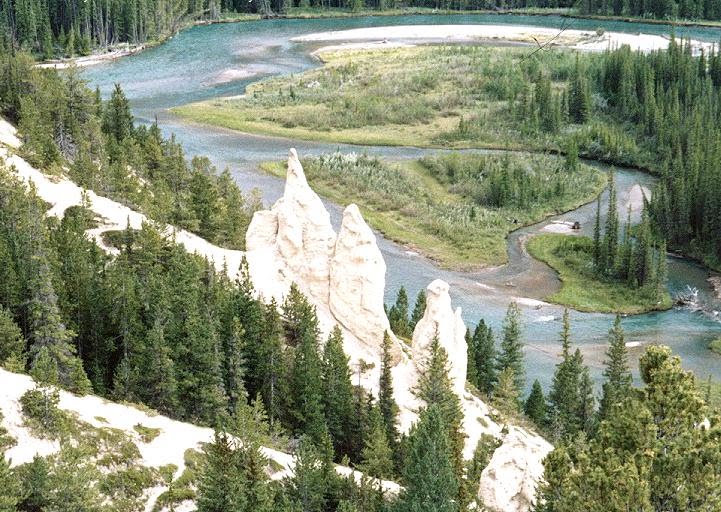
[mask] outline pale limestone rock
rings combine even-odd
[[[246,235],[246,250],[250,252],[257,249],[262,249],[270,246],[274,244],[278,233],[278,220],[277,213],[272,210],[263,210],[255,213],[249,225]]]
[[[336,239],[336,235],[332,227],[329,214],[317,194],[309,187],[295,150],[291,148],[288,160],[288,169],[284,196],[272,207],[277,215],[278,225],[276,243],[280,256],[299,282],[303,282],[310,294],[323,303],[327,303],[329,291],[329,265]],[[258,232],[254,231],[251,236],[256,237]]]
[[[467,345],[465,339],[466,328],[461,316],[461,309],[457,308],[454,313],[449,294],[449,285],[444,281],[437,279],[428,285],[426,292],[426,308],[422,318],[415,327],[412,340],[413,359],[416,365],[423,363],[427,357],[429,348],[434,336],[438,336],[441,345],[447,352],[450,365],[450,376],[453,382],[454,390],[459,396],[463,396],[465,386],[467,366]]]
[[[515,427],[511,427],[509,432],[503,440],[503,444],[495,450],[488,465],[482,472],[478,493],[478,497],[486,508],[493,512],[526,512],[530,510],[535,500],[536,489],[544,474],[543,459],[554,447],[540,437]]]
[[[351,204],[344,210],[341,228],[339,232],[330,266],[329,306],[331,311],[340,324],[355,334],[358,339],[369,347],[379,349],[385,331],[390,331],[390,326],[383,307],[386,265],[376,242],[375,236],[364,220],[356,204]],[[394,344],[396,355],[400,352],[395,342]]]

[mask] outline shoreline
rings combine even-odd
[[[80,67],[92,66],[140,53],[146,50],[163,44],[185,30],[198,26],[281,19],[333,19],[371,17],[394,17],[418,15],[437,16],[457,15],[466,16],[537,16],[542,17],[557,16],[568,19],[607,21],[616,21],[626,23],[644,23],[656,25],[716,28],[721,29],[721,21],[703,20],[665,20],[615,16],[586,15],[568,12],[568,9],[558,8],[536,9],[482,10],[446,10],[423,8],[398,9],[381,11],[367,10],[357,12],[337,10],[319,11],[302,11],[296,8],[291,12],[270,17],[250,13],[214,20],[197,20],[189,22],[174,32],[159,39],[137,44],[123,43],[109,49],[97,49],[87,56],[46,60],[38,62],[35,66],[43,68],[65,69],[73,65]],[[130,46],[133,50],[114,50],[121,46]]]
[[[561,47],[584,51],[602,51],[612,48],[627,45],[633,50],[649,52],[668,48],[669,40],[666,36],[647,34],[629,34],[620,32],[592,31],[571,29],[567,30],[519,25],[496,25],[488,24],[472,25],[455,24],[451,25],[407,25],[359,28],[347,30],[319,32],[293,38],[291,42],[318,43],[333,43],[316,51],[317,54],[332,49],[339,49],[339,43],[352,43],[356,49],[360,43],[367,43],[366,49],[382,48],[387,45],[415,43],[421,44],[437,42],[450,44],[476,42],[502,42],[536,44],[539,48],[552,47]],[[693,52],[698,53],[710,50],[713,44],[695,40],[689,40]]]

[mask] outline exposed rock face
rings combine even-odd
[[[526,512],[530,510],[535,500],[536,487],[543,476],[543,459],[554,447],[538,436],[532,435],[520,429],[512,427],[508,434],[504,437],[503,443],[493,454],[488,466],[482,471],[478,495],[487,509],[494,512]]]
[[[274,206],[272,210],[276,212],[278,228],[276,239],[276,247],[285,263],[298,280],[303,282],[311,294],[320,301],[328,301],[329,265],[336,239],[336,235],[331,225],[329,214],[316,193],[309,187],[295,150],[291,148],[288,160],[288,169],[284,195]]]
[[[449,285],[441,280],[436,280],[428,285],[426,292],[426,308],[423,316],[416,326],[412,338],[413,359],[417,364],[425,360],[432,340],[437,335],[441,345],[448,354],[450,365],[450,375],[453,381],[454,389],[459,396],[463,396],[465,386],[467,366],[467,345],[465,339],[466,328],[461,316],[461,309],[457,308],[454,313],[449,294]]]
[[[316,193],[309,187],[295,150],[291,148],[288,160],[288,170],[284,194],[270,210],[255,213],[246,235],[246,244],[252,276],[262,276],[267,280],[289,284],[294,281],[308,294],[321,313],[326,310],[334,322],[338,323],[374,353],[378,353],[384,331],[390,330],[388,319],[383,308],[386,266],[373,233],[363,219],[357,206],[349,205],[344,212],[340,233],[336,236],[330,222],[330,216]],[[263,291],[274,290],[270,295],[276,296],[278,288],[258,281],[257,286]],[[400,346],[394,336],[394,359],[400,360]]]
[[[341,226],[330,266],[330,279],[329,302],[330,309],[336,319],[345,327],[356,335],[362,342],[371,347],[378,347],[385,331],[390,331],[389,322],[383,308],[386,266],[373,233],[362,217],[357,205],[351,204],[345,209]]]

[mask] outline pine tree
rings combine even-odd
[[[103,125],[103,131],[108,135],[114,138],[117,143],[121,142],[130,136],[133,132],[133,117],[130,110],[130,104],[121,87],[117,82],[110,98],[104,110]]]
[[[338,459],[352,454],[353,438],[352,426],[353,414],[353,402],[354,396],[351,381],[351,373],[348,364],[349,360],[343,350],[343,340],[342,333],[339,327],[335,326],[325,344],[322,363],[323,405],[328,431],[331,437],[336,455]]]
[[[603,394],[600,402],[599,417],[601,420],[607,417],[612,406],[619,403],[631,394],[632,388],[632,377],[628,363],[628,353],[625,345],[624,334],[621,324],[621,318],[617,314],[613,327],[609,332],[609,344],[606,354],[605,368],[604,373],[605,381],[603,385]]]
[[[287,377],[288,372],[282,338],[282,325],[277,305],[273,299],[265,308],[265,316],[263,341],[259,349],[259,357],[257,369],[259,376],[261,392],[268,414],[271,426],[282,417],[282,411],[283,397],[289,396]]]
[[[203,469],[198,486],[198,497],[196,501],[198,512],[214,512],[239,511],[246,510],[246,485],[245,478],[236,453],[238,449],[234,442],[229,435],[221,432],[216,432],[214,442],[207,445],[204,451],[207,460]]]
[[[386,331],[383,336],[379,385],[378,407],[382,417],[387,439],[391,448],[396,449],[399,436],[397,426],[397,418],[399,410],[394,398],[393,391],[391,350],[392,340]]]
[[[582,370],[571,351],[570,326],[569,312],[566,308],[563,317],[563,328],[561,334],[561,343],[562,347],[561,362],[557,364],[548,398],[550,407],[549,416],[552,432],[557,439],[577,433],[581,429],[578,418],[580,395],[580,382]]]
[[[443,420],[444,414],[436,403],[421,412],[419,420],[412,429],[409,437],[407,461],[404,472],[404,488],[395,507],[397,511],[432,512],[457,512],[460,508],[457,499],[459,491],[459,481],[452,463],[452,447],[447,435],[448,429]]]
[[[283,313],[286,324],[287,339],[295,346],[294,360],[290,379],[293,392],[290,417],[294,429],[297,433],[305,435],[319,446],[327,432],[327,428],[323,411],[322,364],[318,348],[319,328],[315,310],[298,290],[292,286],[283,306]]]
[[[358,468],[367,475],[378,478],[385,479],[391,479],[394,475],[394,471],[393,452],[388,442],[382,416],[379,407],[371,407],[369,418],[369,427],[361,457],[362,462]]]
[[[492,402],[500,409],[506,412],[515,413],[520,410],[519,393],[515,383],[515,376],[512,367],[505,367],[498,375],[498,380],[492,396]]]
[[[536,379],[533,384],[531,392],[524,405],[524,412],[537,426],[541,427],[546,424],[546,401],[539,381]]]
[[[11,359],[16,362],[22,362],[24,358],[24,354],[25,342],[22,336],[22,332],[13,319],[9,311],[4,308],[0,305],[0,364],[5,364]]]
[[[506,315],[503,324],[503,338],[500,345],[500,351],[497,355],[496,362],[496,370],[500,373],[505,369],[509,368],[513,371],[514,383],[519,397],[525,386],[525,372],[523,358],[523,344],[521,340],[521,313],[516,302],[511,302],[508,307]]]
[[[423,316],[425,312],[426,304],[426,293],[423,289],[418,293],[415,304],[410,320],[409,325],[409,329],[412,335],[418,322]]]
[[[326,510],[328,488],[333,482],[333,470],[330,466],[328,461],[323,459],[323,455],[312,440],[302,437],[295,458],[294,475],[284,484],[294,506],[292,510],[301,510],[305,512],[322,512]]]
[[[473,337],[473,343],[475,347],[475,354],[476,358],[475,365],[478,377],[476,384],[477,388],[482,392],[491,395],[497,380],[496,367],[496,350],[494,337],[491,328],[486,325],[482,318],[474,330]]]
[[[0,512],[14,512],[18,509],[16,507],[22,498],[20,482],[15,472],[11,470],[9,464],[0,451]]]
[[[600,194],[597,199],[593,238],[593,262],[595,271],[600,274],[605,266],[605,262],[603,256],[601,237],[600,219],[601,199]]]
[[[388,313],[389,321],[391,329],[396,335],[405,338],[412,336],[412,331],[409,324],[408,315],[408,297],[405,289],[402,285],[398,292],[395,304],[390,309]]]
[[[39,511],[48,510],[51,505],[49,497],[52,491],[52,484],[50,480],[50,466],[46,458],[36,455],[30,463],[22,467],[22,497],[17,510],[28,511]]]
[[[611,170],[608,181],[609,199],[608,211],[606,220],[604,237],[603,242],[603,256],[601,259],[604,265],[602,271],[607,274],[615,268],[618,246],[619,222],[617,208],[617,196],[615,182],[615,174]]]
[[[594,423],[595,399],[593,385],[589,372],[588,367],[584,365],[583,357],[579,349],[576,349],[574,356],[574,365],[582,370],[580,372],[578,394],[579,398],[576,413],[580,430],[588,434],[593,430]]]

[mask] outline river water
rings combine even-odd
[[[166,109],[198,100],[242,94],[249,83],[269,76],[301,72],[320,64],[310,53],[318,46],[290,42],[293,37],[314,32],[374,26],[424,24],[508,24],[593,30],[599,27],[616,32],[669,34],[669,26],[597,20],[570,20],[552,16],[477,15],[411,16],[300,20],[271,20],[194,27],[181,33],[167,43],[133,56],[83,70],[84,77],[107,97],[116,81],[120,83],[129,99],[138,122],[157,121],[166,134],[173,133],[189,154],[207,155],[218,168],[228,167],[243,189],[260,188],[268,205],[282,195],[283,182],[260,172],[257,165],[263,161],[284,159],[290,146],[296,148],[301,156],[332,151],[361,151],[391,159],[415,158],[433,151],[406,147],[369,147],[319,143],[250,135],[180,121]],[[509,265],[468,274],[441,270],[430,261],[379,235],[379,244],[387,264],[386,301],[391,302],[402,284],[412,298],[433,279],[440,278],[450,282],[453,304],[462,307],[466,324],[473,325],[482,317],[498,334],[508,301],[519,298],[522,307],[528,383],[537,377],[547,390],[557,360],[561,307],[533,303],[559,287],[558,279],[548,267],[527,256],[522,241],[554,218],[538,225],[521,229],[509,235]],[[709,375],[721,381],[721,357],[707,350],[708,341],[721,334],[721,324],[713,313],[721,308],[721,302],[714,299],[706,279],[709,273],[702,267],[684,259],[669,258],[669,288],[672,293],[685,289],[687,285],[698,288],[707,313],[678,309],[629,317],[622,321],[628,342],[638,342],[640,346],[628,349],[635,360],[642,352],[644,345],[659,343],[669,345],[702,380]],[[612,315],[571,312],[572,339],[580,347],[595,379],[600,377],[607,333],[613,321]],[[636,171],[622,169],[617,171],[618,209],[624,219],[631,189],[636,185],[652,187],[653,177]],[[721,30],[714,28],[676,27],[676,35],[707,41],[720,41]],[[557,218],[580,221],[585,231],[593,224],[595,203]],[[341,207],[325,202],[337,227],[340,217]]]

